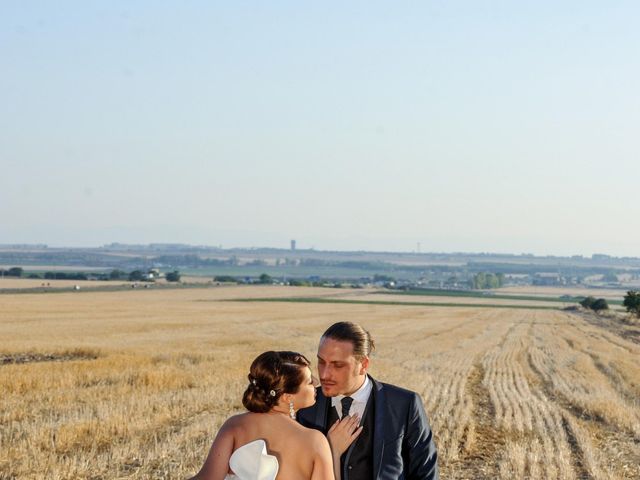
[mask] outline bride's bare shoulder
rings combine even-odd
[[[299,433],[299,434],[303,439],[306,445],[310,445],[316,450],[323,450],[326,445],[328,445],[328,442],[325,436],[320,431],[304,427],[302,425],[296,424],[296,429]]]
[[[250,413],[246,412],[229,417],[220,428],[220,431],[230,431],[236,429],[241,429],[249,420]]]

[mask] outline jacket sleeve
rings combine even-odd
[[[297,412],[296,421],[297,419],[298,423],[307,428],[314,429],[322,431],[322,428],[314,423],[315,411],[312,406],[308,408],[302,409]]]
[[[433,438],[433,436],[421,399],[418,394],[414,394],[408,413],[406,432],[404,441],[403,456],[405,456],[405,469],[408,480],[439,480],[439,475],[437,460],[437,450]]]

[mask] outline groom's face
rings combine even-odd
[[[341,395],[350,395],[359,389],[363,384],[366,374],[366,370],[368,366],[368,358],[359,359],[354,355],[352,342],[323,337],[321,340],[318,351],[318,370],[322,391],[325,396],[330,397]]]

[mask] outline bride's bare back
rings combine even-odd
[[[281,413],[270,412],[268,413],[245,413],[229,418],[220,430],[202,470],[193,479],[222,480],[228,472],[228,463],[232,453],[239,448],[255,440],[261,439],[265,440],[269,454],[277,458],[279,465],[277,480],[298,480],[302,479],[319,480],[334,480],[331,452],[327,440],[320,432],[306,428]]]
[[[331,454],[327,440],[320,432],[306,428],[287,417],[279,413],[272,412],[263,414],[255,413],[246,413],[232,418],[234,435],[235,449],[256,439],[264,439],[267,445],[268,453],[278,458],[279,466],[278,480],[297,479],[333,479]],[[325,475],[321,475],[322,467],[326,467]]]

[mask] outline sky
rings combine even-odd
[[[296,238],[299,249],[527,253],[553,255],[605,253],[618,256],[640,256],[640,157],[640,28],[639,1],[433,1],[363,2],[60,1],[2,1],[0,14],[0,243],[43,243],[53,246],[97,246],[109,243],[183,243],[229,247],[283,247]]]

